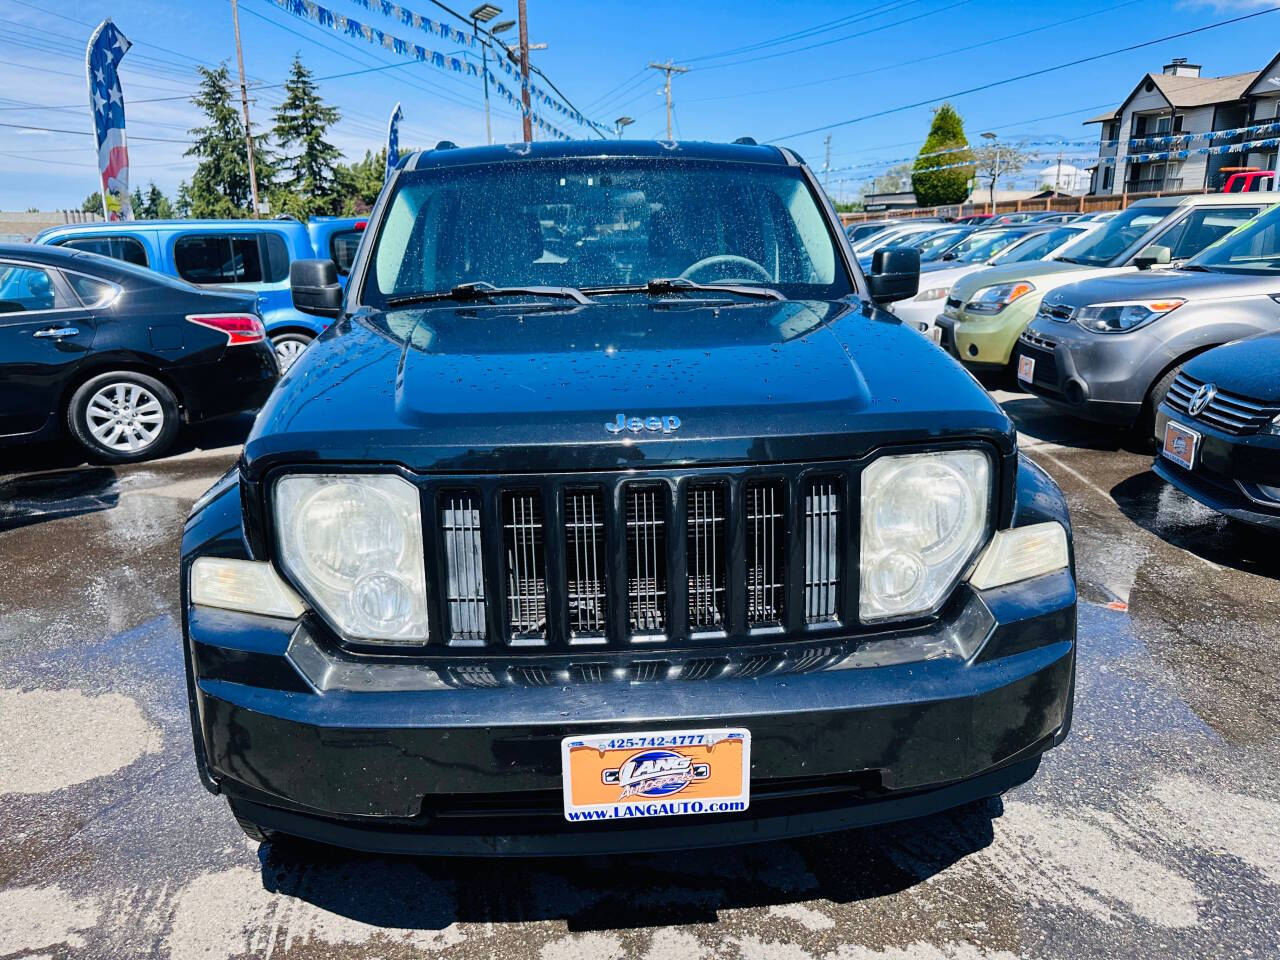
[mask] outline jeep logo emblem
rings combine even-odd
[[[607,431],[614,434],[619,434],[625,431],[636,433],[647,432],[669,434],[680,428],[680,419],[674,415],[639,417],[628,417],[623,413],[618,413],[615,420],[604,425]]]

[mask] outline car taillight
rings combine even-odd
[[[185,318],[192,323],[225,333],[228,337],[228,346],[249,344],[261,342],[266,338],[265,329],[261,320],[252,314],[209,314],[207,315],[189,315]]]
[[[366,229],[367,225],[367,220],[360,220],[355,223],[353,228],[357,231],[362,231]]]

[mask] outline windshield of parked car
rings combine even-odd
[[[1028,235],[1025,231],[993,228],[981,230],[969,236],[945,253],[944,259],[957,263],[981,263],[1000,251]]]
[[[1267,274],[1280,272],[1280,205],[1277,205],[1238,228],[1187,262],[1187,267],[1223,272]]]
[[[853,291],[831,227],[799,168],[779,165],[594,157],[482,164],[402,172],[372,249],[362,302],[385,307],[388,301],[447,291],[464,284],[485,283],[499,287],[562,286],[580,289],[642,285],[653,279],[683,277],[695,282],[769,287],[792,299],[837,299]]]
[[[998,264],[1032,261],[1042,259],[1072,238],[1078,236],[1083,230],[1072,228],[1059,228],[1047,231],[1029,234],[1022,240],[1002,251],[990,261],[993,265]]]
[[[876,224],[867,224],[853,225],[847,228],[846,232],[851,244],[855,244],[877,233],[891,229],[893,225],[889,224],[878,223]]]
[[[967,229],[943,231],[924,235],[911,245],[920,250],[920,258],[922,263],[931,262],[939,259],[944,253],[952,248],[971,232]]]
[[[1088,234],[1062,250],[1054,259],[1071,263],[1092,266],[1106,266],[1140,239],[1154,226],[1177,209],[1175,205],[1134,205],[1108,221],[1099,229]]]

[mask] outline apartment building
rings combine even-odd
[[[1276,169],[1279,132],[1270,125],[1280,122],[1280,52],[1263,69],[1221,77],[1202,77],[1201,66],[1178,58],[1164,65],[1160,74],[1147,73],[1117,109],[1084,122],[1100,125],[1098,160],[1091,179],[1091,195],[1219,189],[1233,168]]]

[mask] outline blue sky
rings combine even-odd
[[[1274,6],[1276,0],[1199,3],[1152,0],[1071,0],[1056,4],[976,0],[884,0],[880,2],[711,2],[528,0],[530,41],[550,44],[534,61],[586,113],[607,123],[624,114],[636,118],[627,135],[648,138],[666,134],[661,77],[644,65],[669,58],[692,69],[673,80],[677,136],[690,139],[783,138],[817,169],[823,162],[825,133],[789,134],[878,112]],[[0,0],[0,123],[89,131],[83,68],[84,44],[94,25],[108,14],[135,44],[121,66],[128,113],[133,184],[153,180],[170,194],[195,166],[182,156],[186,131],[199,117],[183,98],[195,88],[194,63],[235,62],[231,15],[227,0],[104,2],[100,0]],[[266,123],[295,50],[318,77],[402,62],[407,66],[321,81],[322,94],[343,112],[331,138],[353,159],[382,144],[387,116],[397,99],[404,104],[401,144],[480,143],[485,138],[481,85],[293,18],[268,0],[240,0],[246,72],[262,88],[251,90],[254,123]],[[994,127],[1011,139],[1087,138],[1098,130],[1080,122],[1119,102],[1143,75],[1179,55],[1203,64],[1205,76],[1259,69],[1280,49],[1279,12],[954,99],[971,137]],[[89,136],[0,126],[0,209],[76,207],[96,185],[93,145]],[[890,161],[912,155],[926,134],[932,107],[925,105],[830,129],[832,168],[846,168],[832,192],[849,194]],[[352,0],[322,0],[325,6],[449,54],[450,45],[367,11]],[[519,139],[519,116],[494,102],[494,137],[500,141]],[[426,0],[404,0],[402,5],[438,19],[453,20]],[[991,40],[1044,28],[1000,43]],[[1088,145],[1065,148],[1087,156]]]

